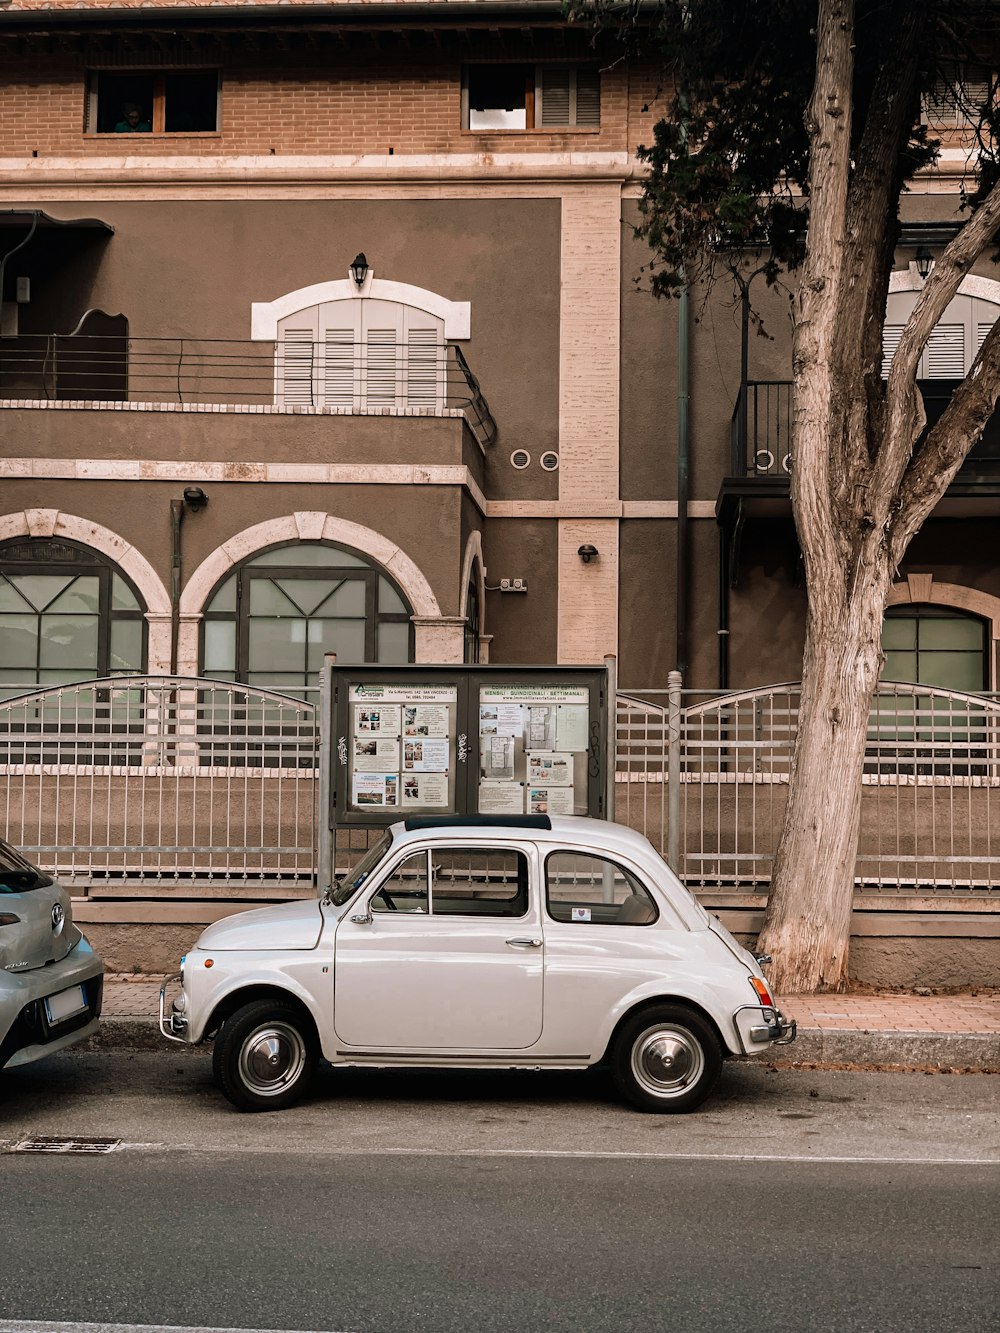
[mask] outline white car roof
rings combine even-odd
[[[454,838],[461,841],[481,841],[484,837],[545,842],[570,843],[645,857],[656,853],[649,841],[635,830],[614,822],[582,816],[522,816],[508,820],[493,816],[470,816],[466,817],[425,817],[393,824],[390,829],[396,841],[405,842],[428,836]]]

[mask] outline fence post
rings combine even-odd
[[[617,660],[614,654],[605,655],[604,662],[607,673],[607,726],[605,798],[605,818],[610,821],[615,821],[616,789],[617,736]]]
[[[668,710],[667,727],[668,765],[667,780],[668,784],[667,803],[667,861],[676,874],[682,877],[680,815],[681,817],[680,792],[682,724],[682,674],[676,670],[668,673]]]
[[[332,732],[333,728],[332,707],[332,669],[336,661],[336,654],[325,654],[320,674],[319,724],[318,820],[317,883],[320,897],[332,886],[335,878],[334,854],[336,834],[332,819]]]

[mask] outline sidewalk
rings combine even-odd
[[[1000,1072],[1000,996],[894,994],[793,996],[781,999],[782,1010],[798,1022],[798,1039],[791,1045],[772,1052],[783,1063],[857,1064]],[[178,1047],[161,1037],[158,1026],[159,977],[108,974],[105,980],[102,1032],[96,1041],[99,1046],[178,1051]]]

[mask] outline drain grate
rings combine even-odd
[[[105,1154],[114,1151],[121,1143],[121,1139],[105,1138],[72,1138],[52,1136],[40,1136],[16,1141],[8,1148],[8,1152],[25,1152],[63,1154]]]

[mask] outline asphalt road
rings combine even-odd
[[[0,1333],[34,1320],[357,1333],[457,1333],[572,1329],[581,1333],[724,1330],[997,1333],[1000,1304],[1000,1080],[989,1076],[896,1075],[732,1068],[715,1098],[691,1117],[652,1117],[630,1112],[596,1076],[325,1072],[308,1102],[277,1116],[240,1116],[215,1093],[205,1057],[185,1054],[69,1055],[0,1076],[0,1211],[4,1219]],[[116,1139],[114,1152],[96,1155],[24,1151],[31,1138]]]

